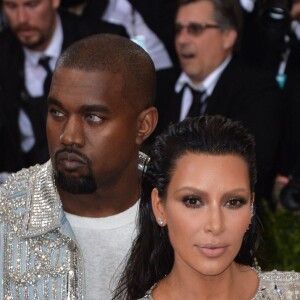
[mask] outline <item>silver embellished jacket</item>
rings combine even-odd
[[[7,300],[11,299],[30,300],[40,299],[59,300],[84,299],[83,261],[82,256],[70,226],[64,215],[60,199],[54,184],[52,167],[50,161],[41,166],[37,165],[28,169],[24,169],[10,177],[7,182],[0,186],[0,299]]]

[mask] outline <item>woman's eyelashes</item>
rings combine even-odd
[[[230,198],[227,202],[226,200],[225,206],[231,209],[237,209],[243,206],[247,203],[247,200],[241,197],[234,197]]]
[[[186,207],[193,208],[198,208],[202,206],[203,206],[203,202],[200,197],[194,195],[191,195],[183,197],[183,200],[182,200]]]
[[[200,196],[192,195],[187,195],[182,198],[182,201],[186,207],[191,208],[199,208],[209,203],[209,201],[207,201],[205,202]],[[242,197],[238,197],[234,196],[235,197],[230,197],[225,200],[222,205],[224,205],[224,207],[231,209],[238,209],[247,204],[247,202],[249,201]]]

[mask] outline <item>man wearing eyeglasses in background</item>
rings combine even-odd
[[[206,114],[212,115],[219,114],[242,122],[256,138],[258,166],[259,174],[257,191],[259,196],[270,197],[275,173],[276,162],[281,132],[281,97],[279,89],[274,79],[263,71],[247,65],[239,59],[237,53],[241,35],[243,12],[238,0],[179,0],[175,23],[175,45],[180,64],[182,70],[169,69],[158,72],[158,88],[156,105],[159,112],[159,125],[157,133],[164,129],[170,122],[175,122],[190,117]]]

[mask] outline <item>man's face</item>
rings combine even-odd
[[[42,51],[46,49],[52,37],[56,24],[56,9],[58,8],[60,1],[58,0],[3,0],[3,10],[11,29],[23,46],[36,51]]]
[[[191,3],[180,7],[177,13],[175,24],[176,30],[175,43],[177,52],[182,69],[191,79],[195,84],[200,83],[225,60],[227,56],[231,53],[236,37],[236,33],[233,29],[224,30],[220,30],[220,28],[216,27],[217,23],[214,18],[214,9],[213,4],[207,1],[198,1],[200,2]],[[194,25],[201,24],[205,24],[214,25],[210,28],[206,28],[202,30],[193,30],[189,31],[186,26],[193,28]]]
[[[105,72],[87,72],[79,70],[60,67],[54,74],[48,100],[48,107],[47,132],[50,156],[56,173],[56,178],[61,189],[71,193],[93,193],[97,188],[106,189],[114,186],[116,182],[126,179],[126,175],[131,174],[127,170],[137,169],[137,156],[139,144],[137,137],[139,118],[139,113],[131,107],[128,99],[124,99],[124,80],[120,74]]]

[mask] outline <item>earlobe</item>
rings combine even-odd
[[[156,108],[155,107],[151,107],[149,108],[144,110],[139,114],[138,121],[138,128],[137,132],[136,143],[139,145],[141,145],[143,141],[149,137],[154,130],[157,124],[158,120],[158,113]]]
[[[159,226],[163,226],[166,225],[166,221],[164,209],[164,205],[160,198],[158,194],[158,190],[155,188],[154,188],[151,193],[152,209],[156,219]]]

